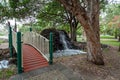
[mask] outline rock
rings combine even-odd
[[[71,40],[68,35],[66,31],[64,30],[58,30],[54,28],[50,28],[48,29],[44,29],[40,34],[48,39],[49,39],[50,32],[54,33],[53,34],[53,51],[61,50],[65,50],[64,49],[63,43],[61,43],[60,38],[60,31],[64,32],[66,39],[68,43],[67,44],[69,43],[71,46],[68,46],[70,49],[77,48],[71,41]]]
[[[60,43],[60,41],[59,34],[57,30],[55,28],[52,28],[48,29],[44,29],[41,33],[41,35],[47,38],[48,40],[49,38],[50,32],[54,33],[53,34],[53,51],[60,50],[62,50],[62,47],[58,47],[63,45]]]
[[[9,64],[13,64],[17,65],[17,59],[15,58],[9,58]]]
[[[73,42],[75,46],[77,46],[78,49],[86,51],[87,49],[87,43],[85,42]],[[101,48],[104,49],[109,47],[109,46],[105,44],[101,44]]]
[[[4,55],[5,53],[5,56],[8,52],[9,54],[9,48],[5,48],[7,49],[2,49],[2,55]]]
[[[86,51],[87,47],[86,42],[73,42],[75,46],[77,46],[78,49]]]
[[[0,49],[0,60],[7,59],[10,57],[9,52],[9,48],[5,48],[7,49]]]
[[[6,59],[10,58],[10,53],[9,48],[4,48],[6,49],[0,49],[0,60]],[[15,49],[13,47],[13,57],[15,57],[16,59],[17,55]]]
[[[109,46],[105,44],[101,44],[101,47],[104,49],[109,47]]]

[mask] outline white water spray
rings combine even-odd
[[[66,37],[63,31],[61,31],[59,32],[60,36],[60,42],[62,43],[65,50],[68,49],[69,49],[66,39]]]
[[[8,61],[7,60],[3,60],[1,61],[0,62],[0,69],[7,68],[8,68]]]

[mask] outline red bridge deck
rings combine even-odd
[[[36,50],[36,49],[29,45],[23,45],[23,62],[24,72],[25,72],[39,68],[41,68],[49,65],[47,60],[41,55],[43,54],[38,53],[40,52]]]

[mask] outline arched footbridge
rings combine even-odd
[[[50,66],[48,65],[53,63],[52,50],[52,33],[50,33],[50,38],[49,40],[41,35],[35,32],[31,31],[29,31],[21,35],[21,32],[16,32],[12,31],[11,27],[8,28],[10,28],[9,31],[9,42],[10,54],[12,58],[13,53],[12,55],[13,51],[12,52],[13,48],[14,47],[17,53],[17,63],[18,73],[27,72],[35,69],[44,67],[48,66]]]

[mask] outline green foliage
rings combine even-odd
[[[102,25],[100,27],[100,33],[104,35],[114,35],[114,28],[112,27],[110,27],[106,24],[102,23]]]
[[[109,22],[113,19],[115,15],[120,15],[120,4],[109,4],[111,5],[107,5],[106,13],[107,13],[106,17],[105,17],[107,22]]]
[[[45,5],[40,12],[37,17],[39,19],[38,24],[41,24],[39,25],[45,27],[48,26],[52,26],[54,27],[61,26],[64,22],[66,26],[66,23],[64,21],[64,16],[65,18],[64,13],[65,13],[64,9],[61,5],[60,3],[55,0],[54,0],[50,2]]]
[[[23,33],[29,31],[29,26],[23,26],[18,30]]]
[[[100,5],[100,9],[103,11],[105,11],[107,7],[105,6],[109,3],[108,2],[107,0],[100,0],[101,4]]]
[[[10,7],[14,9],[16,9],[18,4],[19,0],[9,0]]]
[[[34,15],[34,14],[36,11],[36,9],[40,9],[35,4],[37,3],[36,0],[35,1],[33,0],[22,0],[21,2],[18,0],[8,0],[10,1],[5,3],[7,4],[3,5],[2,4],[1,2],[0,5],[0,14],[1,18],[0,16],[0,21],[3,21],[7,19],[11,19],[15,18],[21,20],[19,19],[23,19],[30,16],[30,15]]]
[[[79,28],[77,30],[77,35],[81,36],[83,32],[83,30],[80,24],[78,24]]]
[[[118,32],[119,28],[118,30],[118,25],[120,21],[118,21],[117,17],[119,17],[120,13],[120,7],[119,9],[120,5],[120,4],[115,3],[113,4],[109,4],[107,5],[104,13],[106,16],[102,19],[101,20],[101,24],[100,28],[101,34],[102,34],[106,35],[104,34],[115,35],[117,31],[118,34],[119,30]],[[103,21],[102,22],[102,20],[103,20]]]

